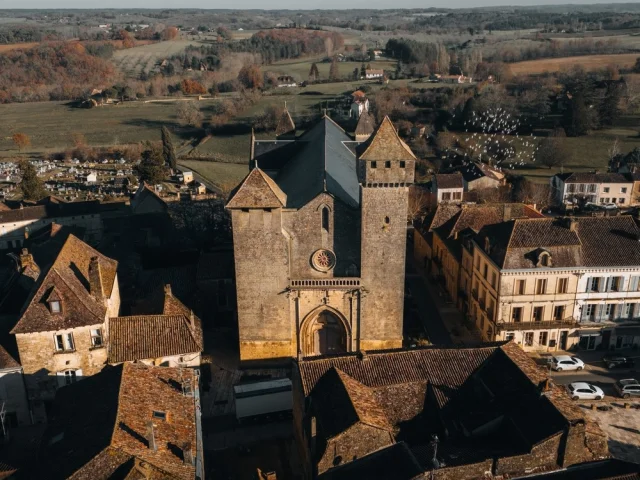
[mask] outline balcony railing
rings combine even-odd
[[[533,322],[535,321],[519,322],[510,322],[498,321],[496,325],[498,330],[536,330],[556,328],[570,328],[578,326],[579,323],[577,319],[573,318],[567,318],[559,320],[552,320]]]
[[[310,279],[290,280],[289,288],[298,289],[319,288],[317,289],[328,288],[355,289],[360,288],[360,278],[334,278],[330,279]]]

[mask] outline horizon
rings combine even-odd
[[[26,0],[19,2],[12,0],[0,0],[0,10],[59,10],[63,9],[84,10],[125,10],[146,9],[150,10],[169,9],[183,10],[188,9],[213,10],[260,10],[264,11],[281,10],[301,11],[312,10],[392,10],[442,8],[451,9],[490,8],[494,7],[501,8],[512,7],[516,8],[546,6],[612,5],[637,4],[638,2],[628,2],[593,0],[579,0],[575,1],[559,0],[482,0],[478,2],[474,0],[435,0],[428,5],[424,5],[420,0],[401,0],[397,6],[390,7],[388,0],[357,0],[350,2],[350,8],[344,8],[344,2],[337,0],[310,0],[304,8],[300,8],[300,2],[293,0],[276,0],[272,1],[269,8],[264,8],[264,3],[259,0],[237,0],[235,8],[230,8],[226,5],[212,6],[209,0],[192,0],[188,2],[182,2],[178,0],[114,0],[108,7],[100,6],[87,6],[87,2],[82,0],[63,0],[56,2],[56,6],[51,6],[52,0]]]

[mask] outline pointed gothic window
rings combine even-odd
[[[322,208],[322,229],[328,232],[329,230],[329,208],[325,206],[325,207]]]

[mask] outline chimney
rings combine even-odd
[[[368,355],[366,351],[364,350],[360,350],[358,353],[358,357],[359,357],[361,361],[365,362],[369,360]]]
[[[503,221],[505,221],[506,222],[511,220],[512,218],[512,208],[510,204],[504,204],[503,211]]]
[[[190,325],[192,330],[195,331],[195,318],[193,310],[190,310],[190,318],[189,316],[190,321]]]
[[[195,464],[190,442],[185,442],[182,447],[183,459],[184,464],[193,466]]]
[[[155,426],[151,420],[147,422],[147,429],[146,429],[148,445],[150,450],[157,451],[157,445],[155,439]]]
[[[574,232],[577,230],[577,221],[573,218],[567,218],[566,221],[567,229],[568,227],[569,231]]]
[[[164,289],[165,297],[169,297],[172,296],[172,292],[171,285],[169,284],[165,284]]]
[[[549,378],[547,378],[541,382],[539,386],[542,393],[543,393],[547,392],[551,390],[551,382]]]
[[[30,266],[34,263],[33,255],[29,253],[27,248],[23,248],[20,255],[19,259],[19,263],[22,270]]]
[[[95,256],[91,258],[89,266],[89,279],[90,291],[91,295],[100,300],[104,300],[104,294],[99,257]]]

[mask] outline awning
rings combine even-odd
[[[634,327],[616,327],[615,330],[615,334],[619,336],[625,335],[630,336],[640,336],[640,329],[639,325]]]

